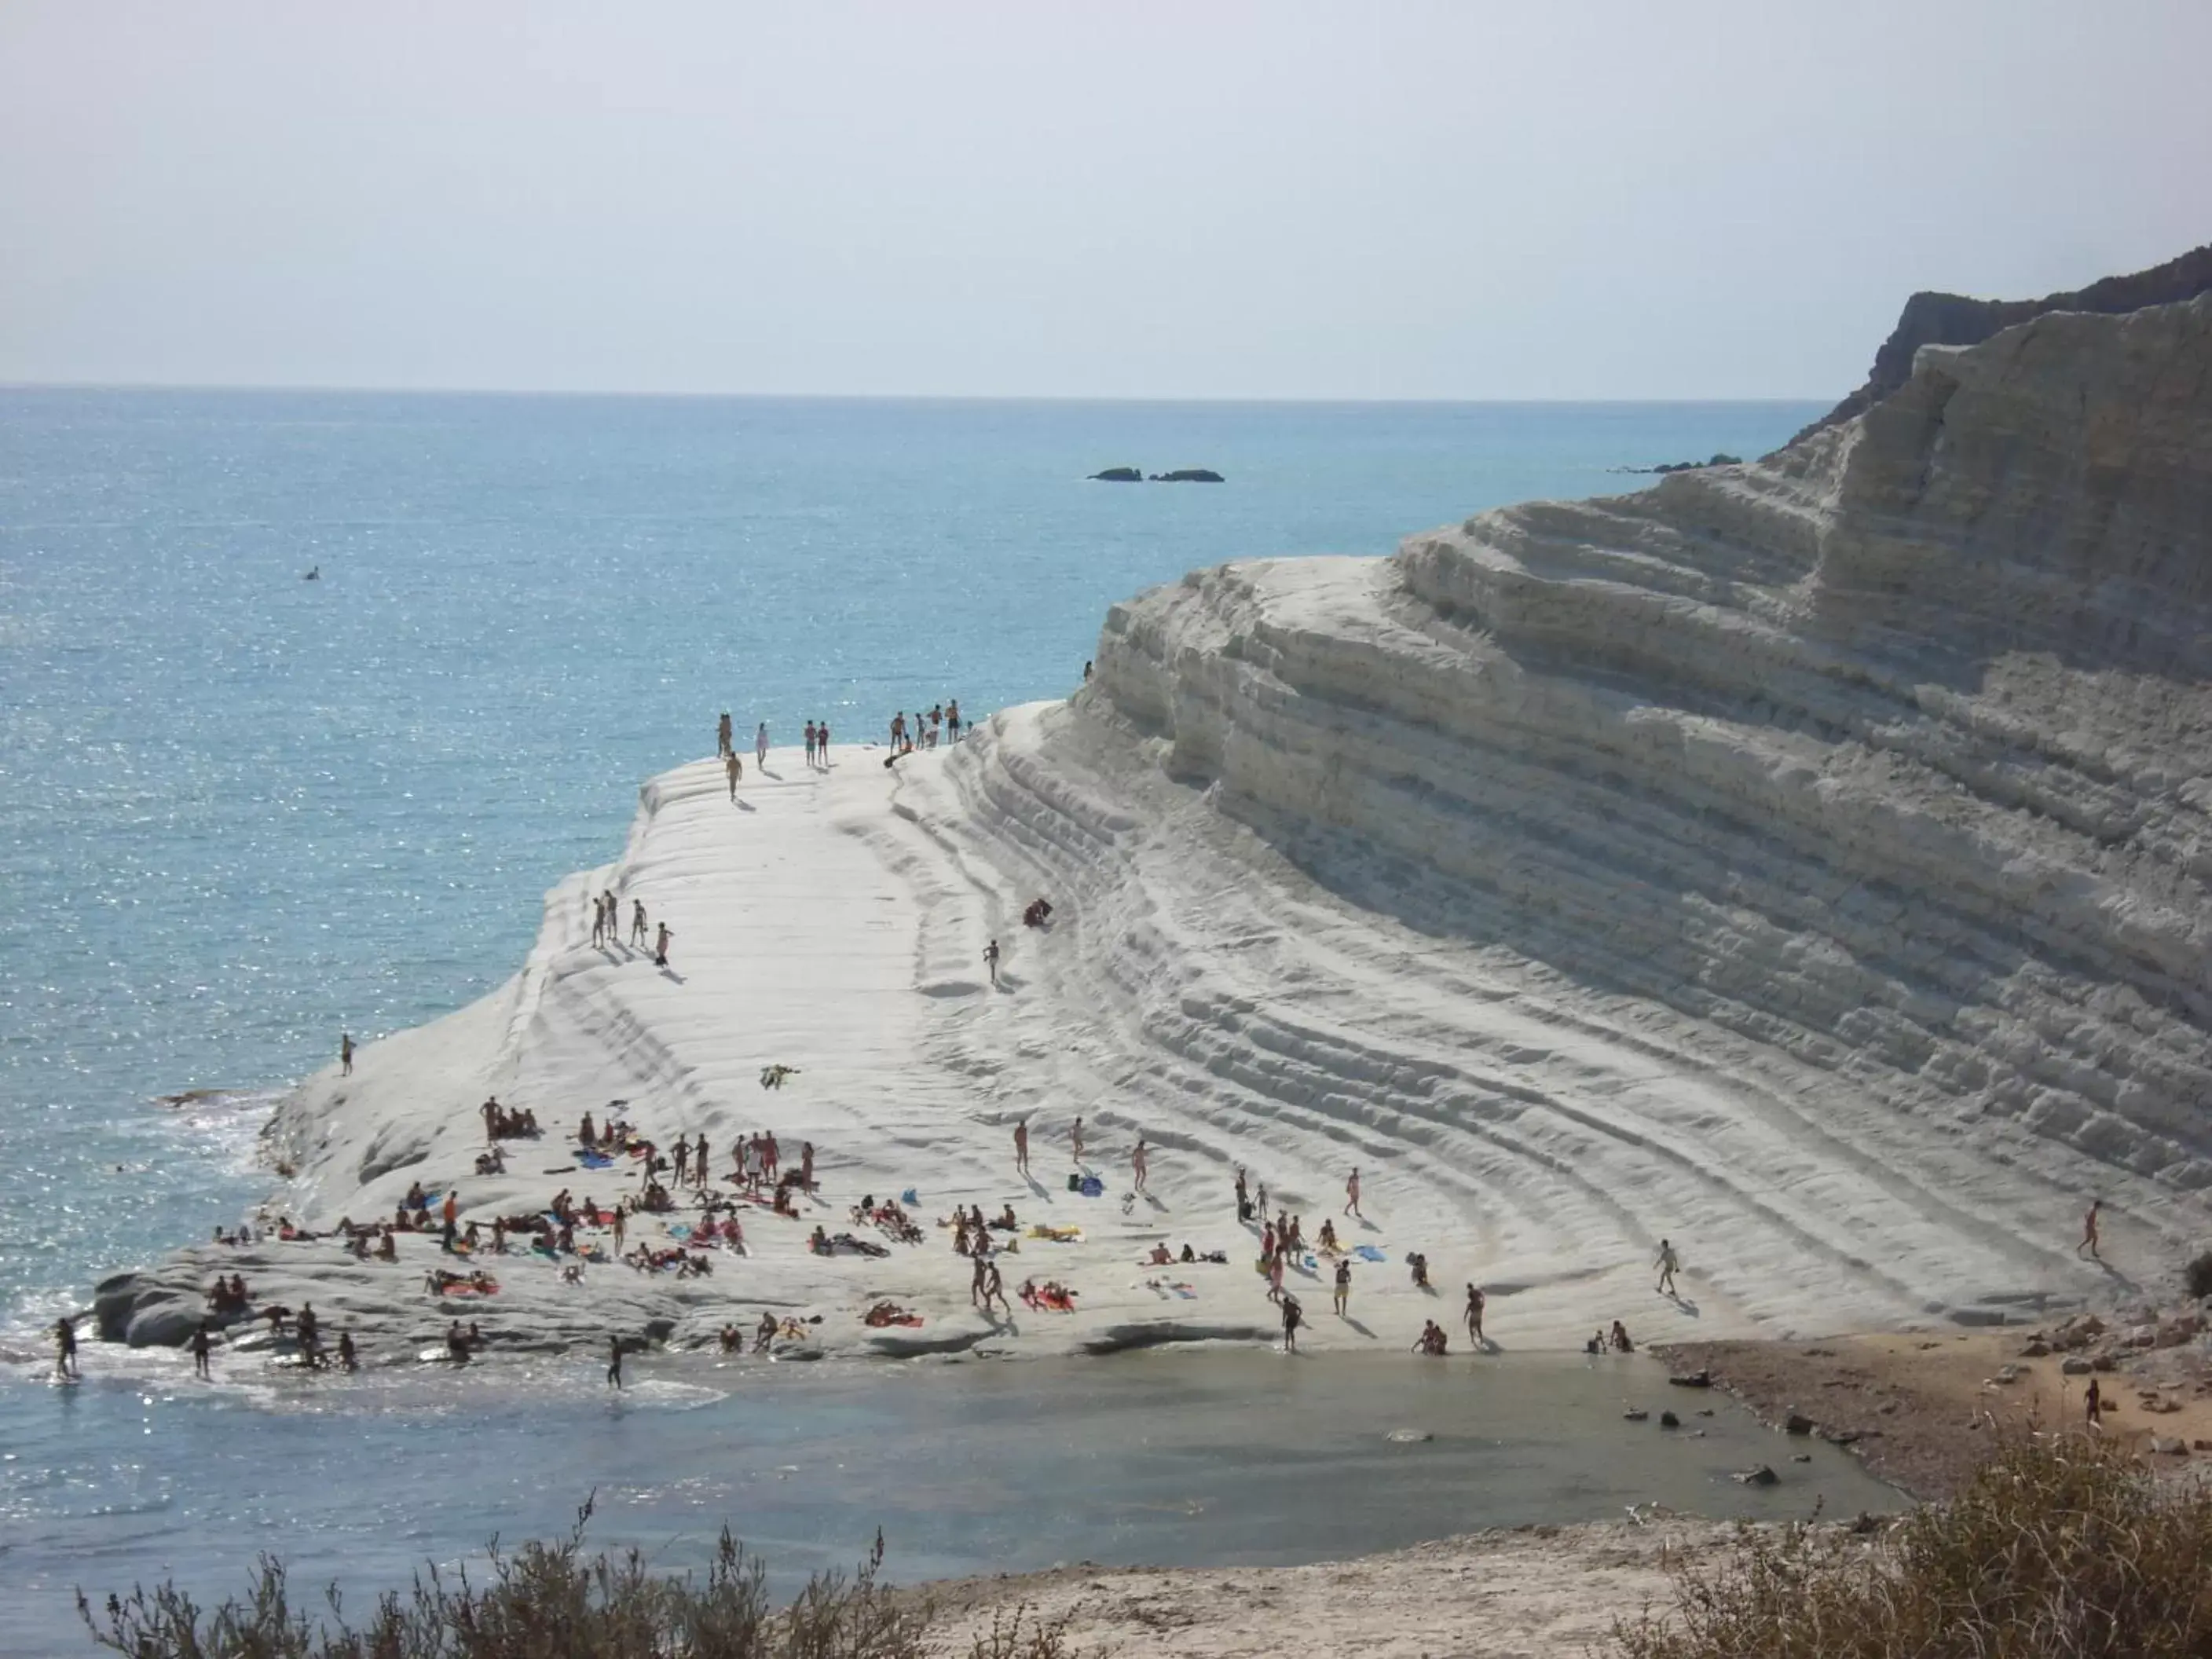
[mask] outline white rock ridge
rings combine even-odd
[[[858,1196],[916,1188],[926,1219],[964,1202],[1086,1229],[1081,1244],[1027,1243],[1006,1271],[1074,1285],[1082,1313],[986,1322],[945,1233],[880,1261],[807,1255],[798,1223],[749,1218],[752,1252],[696,1280],[510,1258],[499,1297],[469,1309],[498,1344],[590,1346],[613,1328],[695,1342],[764,1308],[819,1318],[824,1349],[1045,1351],[1267,1334],[1275,1318],[1228,1199],[1240,1163],[1284,1206],[1387,1256],[1358,1267],[1349,1319],[1329,1312],[1328,1273],[1293,1274],[1315,1346],[1400,1350],[1480,1281],[1504,1349],[1571,1344],[1618,1316],[1642,1338],[1982,1322],[2157,1287],[2212,1225],[2212,298],[2118,318],[2051,314],[1964,352],[1930,353],[1888,402],[1761,463],[1681,475],[1620,500],[1517,507],[1409,540],[1396,557],[1231,563],[1114,609],[1088,685],[1068,702],[1009,710],[958,747],[901,761],[848,749],[828,774],[781,754],[732,801],[708,762],[653,780],[623,859],[556,887],[527,968],[475,1009],[363,1049],[356,1077],[313,1079],[278,1113],[271,1139],[297,1176],[274,1201],[311,1226],[388,1214],[410,1182],[461,1189],[464,1219],[538,1207],[562,1185],[606,1202],[635,1176],[568,1173],[558,1135],[614,1097],[647,1134],[708,1133],[720,1170],[741,1132],[816,1142],[831,1231]],[[410,1237],[401,1268],[353,1263],[328,1244],[203,1251],[103,1289],[102,1329],[141,1342],[180,1340],[216,1268],[413,1345],[457,1310],[421,1291],[435,1241]],[[677,927],[673,973],[590,942],[587,895],[611,887]],[[477,1102],[491,1090],[555,1132],[479,1180]],[[1228,1252],[1230,1266],[1153,1272],[1135,1258],[1156,1240]],[[1081,1113],[1106,1198],[1067,1193],[1069,1122]],[[1679,1300],[1655,1296],[1650,1261],[1662,1237],[1686,1259]],[[921,1311],[921,1328],[869,1331],[858,1311],[880,1296]],[[1121,1202],[1138,1133],[1152,1146],[1154,1201]],[[2108,1268],[2076,1255],[2080,1213],[2103,1197]],[[1033,1120],[1034,1184],[1011,1170],[1011,1126]],[[1406,1252],[1426,1254],[1437,1295],[1413,1287]],[[979,959],[994,936],[1006,951],[997,990]],[[1357,1166],[1368,1224],[1340,1214]],[[1040,894],[1056,906],[1047,930],[1018,921]],[[770,1063],[800,1068],[782,1091],[757,1085]]]
[[[2212,299],[2118,318],[2052,314],[1966,351],[1924,351],[1909,386],[1864,416],[1758,464],[1679,475],[1632,497],[1507,508],[1408,541],[1395,559],[1230,564],[1115,610],[1084,702],[1339,898],[1406,927],[1361,927],[1359,969],[1297,994],[1358,1033],[1359,1062],[1342,1076],[1343,1114],[1443,1153],[1474,1218],[1594,1264],[1670,1231],[1754,1322],[1832,1324],[1939,1311],[1969,1319],[2099,1283],[2072,1260],[2078,1213],[2096,1194],[2147,1236],[2126,1264],[2147,1281],[2205,1228],[2212,1159]],[[1578,1046],[1501,1032],[1498,1009],[1522,1009]],[[1245,992],[1270,1017],[1291,992]]]

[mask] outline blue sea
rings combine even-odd
[[[618,849],[644,776],[710,751],[717,713],[790,743],[805,719],[827,720],[840,742],[879,738],[892,712],[957,696],[971,716],[1073,688],[1109,603],[1196,567],[1255,556],[1389,552],[1403,535],[1522,498],[1613,493],[1647,483],[1619,468],[1772,448],[1820,411],[1811,403],[1466,405],[1011,403],[212,392],[0,390],[0,1139],[8,1157],[0,1218],[0,1579],[10,1534],[99,1509],[108,1486],[25,1466],[21,1447],[67,1445],[72,1469],[191,1459],[195,1415],[70,1409],[41,1385],[36,1327],[87,1301],[94,1280],[236,1218],[260,1192],[250,1152],[270,1092],[331,1058],[341,1029],[369,1037],[449,1012],[506,978],[528,948],[546,886]],[[200,1518],[285,1510],[261,1473],[221,1474]],[[1215,468],[1221,485],[1092,483],[1085,475],[1114,465]],[[161,1534],[129,1504],[118,1539]],[[423,1433],[464,1436],[466,1413],[441,1413]],[[158,1558],[123,1549],[118,1571]]]

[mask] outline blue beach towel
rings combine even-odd
[[[916,1188],[910,1187],[902,1192],[900,1201],[904,1205],[911,1206],[920,1204]]]
[[[1388,1260],[1382,1249],[1370,1244],[1363,1243],[1355,1247],[1354,1254],[1363,1260],[1373,1262],[1382,1262]]]
[[[1079,1190],[1083,1196],[1095,1198],[1103,1196],[1104,1190],[1103,1182],[1095,1175],[1083,1178]]]
[[[595,1152],[579,1150],[574,1156],[584,1167],[591,1169],[601,1169],[611,1166],[612,1159],[605,1155]]]

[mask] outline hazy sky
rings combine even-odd
[[[1837,396],[1857,382],[1907,292],[1923,286],[2025,296],[2158,261],[2212,237],[2212,0],[1692,3],[1597,0],[962,3],[322,0],[0,0],[0,381],[1205,397],[1494,398]]]

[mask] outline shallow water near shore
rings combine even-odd
[[[787,1591],[811,1570],[850,1566],[883,1528],[889,1576],[900,1582],[1074,1562],[1196,1565],[1289,1564],[1389,1549],[1483,1527],[1620,1519],[1627,1504],[1656,1503],[1711,1517],[1775,1520],[1893,1509],[1900,1498],[1835,1448],[1775,1434],[1725,1397],[1669,1387],[1655,1361],[1549,1355],[1297,1358],[1244,1349],[1143,1352],[1088,1360],[787,1364],[684,1357],[634,1361],[618,1396],[588,1362],[505,1363],[313,1379],[255,1370],[207,1388],[171,1356],[143,1356],[141,1374],[49,1390],[16,1418],[44,1424],[0,1466],[9,1641],[66,1639],[73,1583],[99,1594],[171,1574],[204,1596],[238,1591],[256,1549],[282,1553],[302,1589],[336,1579],[352,1594],[404,1583],[421,1562],[467,1558],[495,1533],[509,1540],[565,1533],[579,1504],[596,1492],[595,1543],[639,1546],[664,1569],[702,1565],[726,1521]],[[1782,1476],[1772,1488],[1745,1487],[1732,1474],[1765,1462]],[[1681,1431],[1657,1426],[1665,1407],[1682,1414]]]

